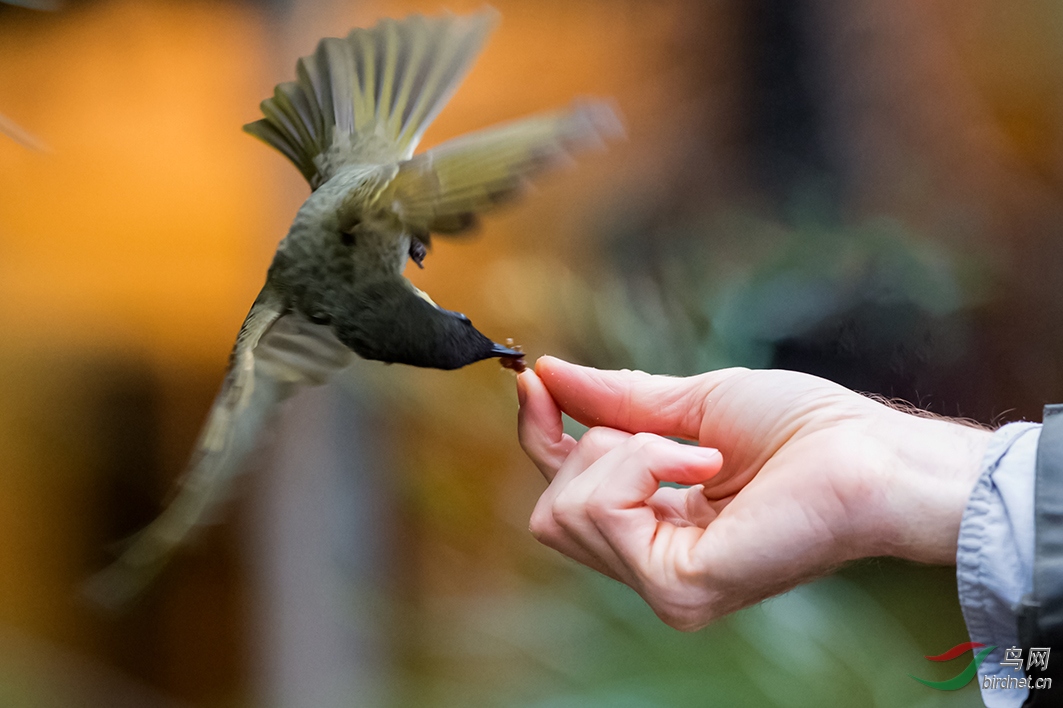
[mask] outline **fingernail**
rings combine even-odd
[[[551,355],[542,355],[536,361],[536,367],[541,363],[545,364],[549,368],[555,366],[575,366],[567,361]]]
[[[517,376],[517,394],[519,406],[524,406],[527,397],[527,393],[525,381],[525,374],[523,373]]]

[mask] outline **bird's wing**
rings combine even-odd
[[[393,212],[400,221],[416,233],[456,234],[474,225],[476,216],[515,195],[534,174],[564,159],[574,151],[600,145],[605,138],[614,137],[622,132],[619,120],[609,104],[598,101],[582,101],[565,110],[534,116],[469,134],[447,142],[401,163],[394,179],[380,194],[375,205],[378,209]]]
[[[302,385],[320,384],[348,364],[352,353],[336,339],[327,326],[313,324],[297,313],[286,313],[283,303],[264,289],[245,320],[234,347],[228,373],[198,439],[193,455],[170,503],[154,521],[131,538],[118,559],[90,580],[86,589],[89,596],[103,606],[119,607],[137,595],[164,566],[176,548],[200,525],[209,518],[211,511],[226,498],[230,485],[255,445],[258,434],[276,405]]]
[[[297,166],[315,190],[346,164],[384,164],[409,158],[424,131],[461,82],[497,20],[497,12],[487,9],[466,17],[447,14],[431,18],[414,15],[401,21],[384,19],[371,29],[355,29],[345,38],[323,38],[314,53],[297,61],[297,81],[278,84],[272,97],[260,103],[264,118],[244,126],[245,130],[281,152]]]

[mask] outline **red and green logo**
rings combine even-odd
[[[985,659],[996,647],[992,645],[988,646],[977,642],[964,642],[939,655],[924,657],[928,660],[938,662],[949,661],[977,648],[983,648],[972,659],[963,671],[953,678],[942,681],[930,681],[908,674],[911,678],[933,689],[945,691],[957,690],[968,684],[976,675],[979,667]]]

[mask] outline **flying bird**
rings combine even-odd
[[[425,130],[457,88],[496,22],[497,12],[486,10],[468,16],[410,17],[401,21],[386,19],[370,29],[353,29],[345,38],[322,39],[313,54],[297,60],[295,81],[281,83],[260,106],[264,117],[243,128],[283,154],[301,171],[312,190],[277,249],[263,286],[237,336],[228,371],[171,502],[153,522],[132,537],[117,560],[89,581],[87,592],[102,605],[117,606],[136,596],[165,565],[172,553],[226,495],[272,409],[303,386],[321,384],[349,363],[352,352],[366,359],[451,370],[495,356],[514,366],[522,356],[520,351],[494,342],[476,329],[465,315],[442,308],[401,275],[409,260],[422,267],[432,234],[451,236],[471,230],[480,215],[518,193],[532,175],[578,149],[599,145],[620,131],[618,118],[608,103],[591,100],[462,136],[416,155],[414,151]]]

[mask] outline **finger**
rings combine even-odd
[[[717,513],[702,492],[702,484],[686,488],[660,487],[646,502],[654,511],[657,519],[678,526],[695,526],[704,528],[715,519]]]
[[[601,537],[625,565],[640,571],[648,564],[653,540],[657,533],[658,523],[654,510],[647,502],[658,490],[661,482],[696,484],[713,477],[722,467],[722,456],[715,449],[684,445],[650,434],[639,434],[603,456],[570,484],[567,492],[558,500],[558,504],[568,509],[570,504],[576,504],[599,532]],[[608,557],[608,553],[599,545],[593,534],[583,531],[583,536],[597,557]]]
[[[617,580],[624,581],[610,566],[617,565],[615,555],[610,551],[611,558],[602,558],[597,555],[557,523],[554,513],[553,500],[540,497],[529,523],[529,528],[534,538],[541,543],[598,572]]]
[[[564,433],[561,413],[550,394],[534,371],[526,370],[517,377],[518,399],[520,403],[518,415],[518,436],[521,446],[547,480],[551,481],[576,444],[575,439]]]
[[[576,446],[558,469],[548,488],[542,494],[533,514],[533,524],[548,533],[556,527],[554,520],[554,503],[557,498],[575,478],[605,454],[626,442],[632,435],[628,433],[608,428],[592,428],[583,435]]]
[[[611,558],[602,558],[591,551],[575,537],[557,523],[554,516],[552,501],[541,499],[533,512],[529,527],[533,536],[542,544],[606,576],[623,582],[623,580],[611,566],[617,564],[615,554],[610,551]]]
[[[558,470],[551,483],[541,496],[531,516],[529,527],[534,537],[542,543],[614,579],[620,579],[609,567],[608,561],[596,556],[585,548],[565,529],[558,523],[555,502],[559,494],[569,483],[603,455],[633,437],[628,433],[607,428],[592,428],[583,435],[574,449]]]
[[[685,509],[687,504],[683,489],[671,487],[660,487],[651,497],[646,500],[646,504],[653,509],[655,516],[658,520],[674,524],[678,526],[686,526],[693,525],[684,518]]]
[[[633,437],[630,433],[605,427],[594,427],[585,432],[559,468],[555,477],[544,496],[552,499],[577,476],[582,473],[604,455],[626,442]]]
[[[613,427],[633,433],[647,432],[693,439],[698,438],[706,398],[718,383],[742,370],[727,369],[687,378],[655,376],[639,371],[619,371],[599,370],[575,365],[547,355],[536,360],[536,371],[559,408],[585,425]]]

